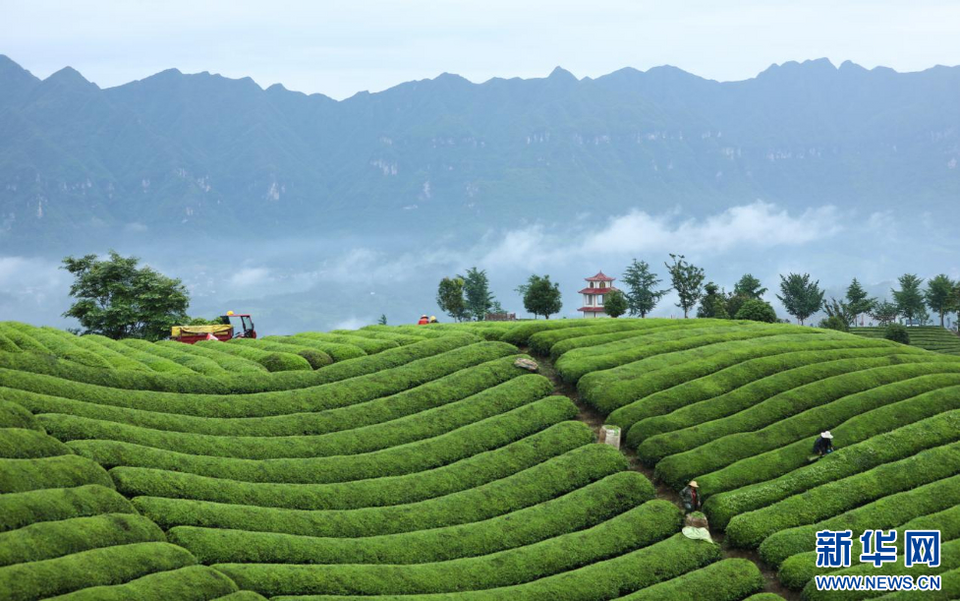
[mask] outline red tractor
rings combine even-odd
[[[173,326],[171,330],[171,339],[189,344],[193,344],[202,340],[215,340],[225,341],[235,338],[244,338],[257,339],[257,334],[250,314],[237,314],[230,311],[219,318],[220,323],[212,325],[182,326]],[[235,335],[235,327],[232,319],[240,319],[240,333]]]

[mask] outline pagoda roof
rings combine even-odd
[[[597,274],[591,277],[585,278],[585,281],[613,281],[616,279],[605,275],[601,270]]]
[[[578,294],[594,294],[603,295],[610,292],[614,290],[620,290],[612,286],[600,288],[585,288],[579,291]]]

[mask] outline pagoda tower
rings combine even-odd
[[[584,317],[607,317],[604,307],[604,296],[608,293],[616,289],[612,284],[615,279],[606,275],[600,270],[596,275],[584,279],[588,286],[578,292],[583,296],[583,306],[577,310],[582,312]]]

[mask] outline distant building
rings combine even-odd
[[[583,298],[583,306],[577,310],[582,312],[584,317],[607,317],[604,307],[604,295],[618,288],[613,287],[612,282],[616,279],[605,275],[601,270],[594,276],[584,279],[588,283],[587,287],[579,291]]]

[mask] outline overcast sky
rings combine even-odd
[[[937,64],[960,65],[960,2],[953,0],[802,0],[748,0],[731,3],[708,0],[529,1],[517,0],[383,0],[379,1],[243,0],[102,0],[96,1],[0,0],[0,51],[42,78],[69,64],[102,87],[118,85],[174,66],[185,72],[211,71],[230,77],[249,76],[265,87],[277,82],[295,90],[344,98],[362,90],[378,91],[406,81],[452,72],[478,82],[497,76],[539,77],[559,64],[580,77],[601,75],[625,66],[641,69],[668,63],[711,79],[728,80],[750,78],[771,64],[826,56],[838,65],[847,58],[870,68],[881,64],[902,71],[920,70]]]

